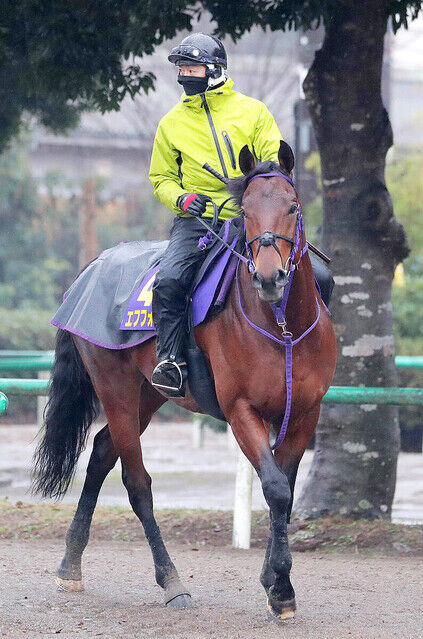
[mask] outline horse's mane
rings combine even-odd
[[[256,175],[270,173],[278,172],[289,177],[289,173],[281,167],[278,163],[271,161],[266,161],[258,164],[247,174],[229,180],[227,184],[228,190],[236,204],[241,207],[243,196],[250,180],[250,179]]]

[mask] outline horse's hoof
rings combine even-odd
[[[55,579],[59,591],[66,592],[79,592],[85,590],[83,585],[82,580],[66,580],[56,576]]]
[[[184,593],[186,594],[181,594],[166,602],[166,607],[170,607],[174,609],[182,610],[183,609],[187,609],[192,607],[191,595]]]
[[[273,606],[268,599],[267,605],[269,612],[269,620],[276,621],[284,621],[293,618],[295,615],[296,607],[295,598],[289,600],[281,602],[277,602],[276,606]]]

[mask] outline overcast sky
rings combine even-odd
[[[400,29],[394,38],[394,44],[392,52],[392,64],[395,69],[421,71],[423,74],[423,16],[421,16],[411,23],[408,29]]]

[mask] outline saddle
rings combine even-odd
[[[191,309],[192,325],[196,326],[204,321],[220,312],[224,307],[229,290],[235,273],[236,259],[229,249],[222,245],[218,240],[213,238],[206,258],[199,270],[194,281],[190,296],[192,300]],[[156,261],[143,276],[142,280],[135,290],[128,304],[120,326],[120,331],[144,331],[151,334],[148,338],[155,335],[154,321],[152,311],[152,290],[156,275],[160,268],[160,260],[164,251],[160,251],[156,256]],[[242,241],[242,233],[243,227],[241,218],[235,218],[226,222],[220,230],[219,236],[236,251]]]

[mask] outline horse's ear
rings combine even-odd
[[[246,144],[241,150],[239,154],[239,165],[241,170],[244,175],[246,175],[255,168],[255,162],[254,157]]]
[[[290,146],[285,142],[281,139],[278,154],[278,158],[280,166],[286,170],[289,174],[291,172],[294,166],[294,155],[292,150]]]

